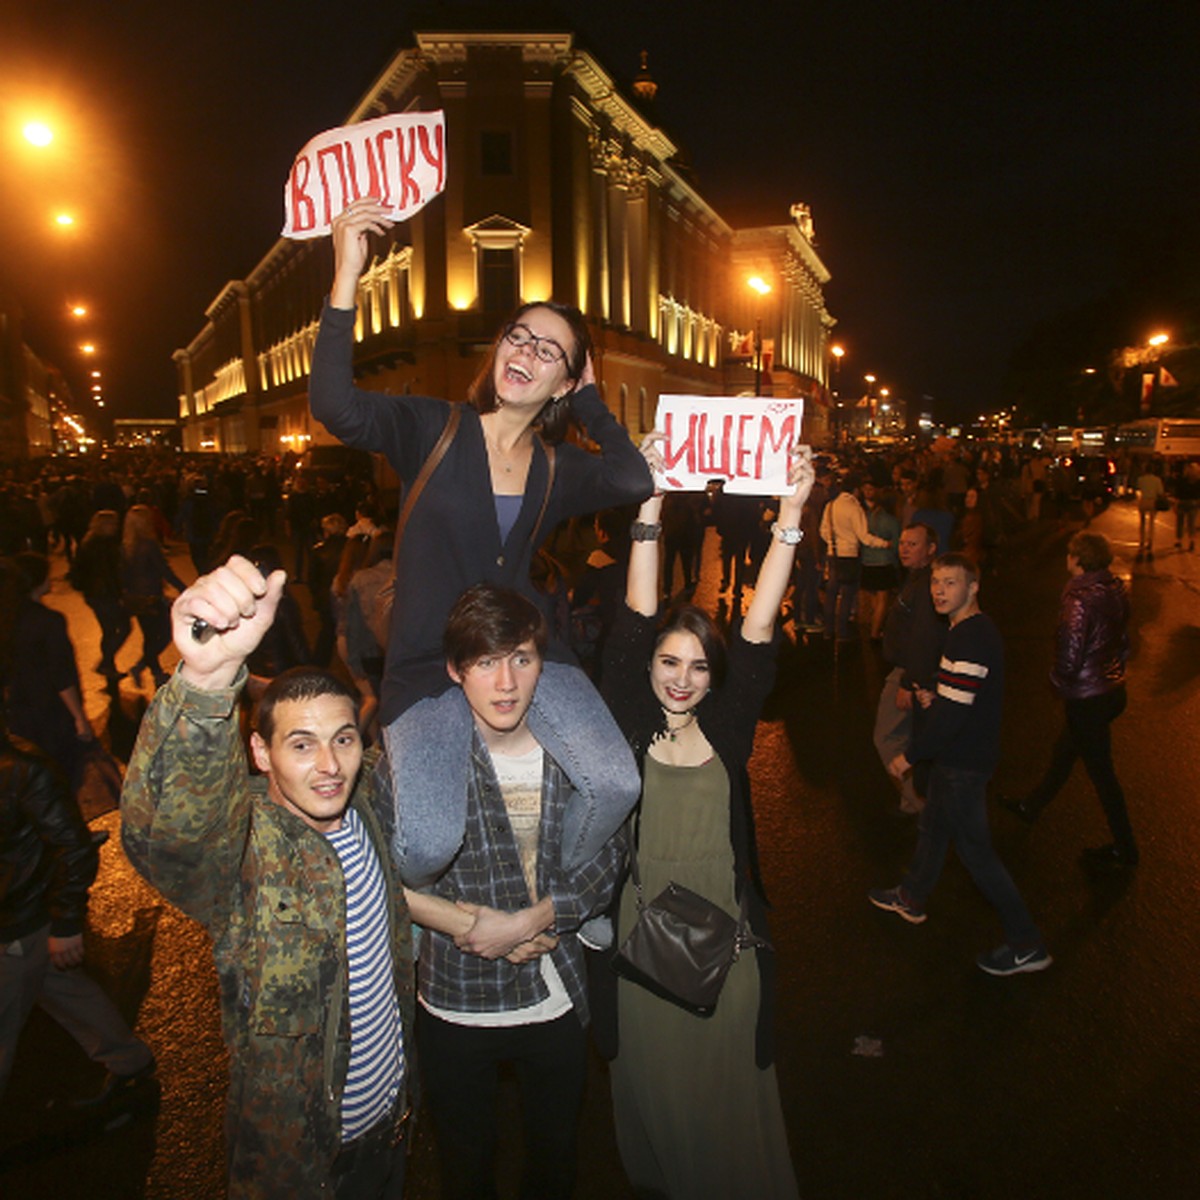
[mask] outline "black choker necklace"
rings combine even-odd
[[[670,742],[676,742],[678,734],[690,726],[695,722],[696,716],[694,708],[687,713],[687,719],[681,725],[671,728],[668,724],[667,735]]]

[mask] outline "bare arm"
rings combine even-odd
[[[642,541],[634,540],[631,546],[627,579],[626,602],[630,609],[642,616],[653,617],[658,610],[660,549],[658,540]],[[646,525],[661,525],[663,498],[661,493],[656,493],[643,502],[635,520]],[[653,431],[643,439],[640,450],[652,472],[663,465],[659,444],[664,436],[660,431]]]
[[[786,544],[774,536],[760,570],[753,597],[741,626],[741,637],[749,643],[766,643],[772,639],[777,614],[791,580],[796,544]],[[793,447],[793,456],[788,479],[793,485],[792,493],[779,497],[777,525],[782,529],[799,528],[802,510],[815,480],[810,446]]]

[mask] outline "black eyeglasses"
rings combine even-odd
[[[501,336],[513,346],[519,348],[532,345],[535,356],[541,361],[548,364],[565,362],[567,354],[555,340],[537,335],[523,323],[516,323],[509,326]]]

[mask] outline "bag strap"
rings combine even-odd
[[[543,448],[547,458],[548,470],[546,488],[541,507],[530,537],[530,544],[532,551],[536,552],[538,545],[538,536],[549,502],[556,474],[556,449],[554,445],[543,442]]]
[[[392,560],[395,565],[399,563],[399,553],[405,528],[412,510],[416,502],[436,467],[440,464],[456,434],[461,418],[461,404],[451,404],[447,421],[439,438],[408,491],[397,521]]]

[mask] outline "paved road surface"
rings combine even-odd
[[[870,726],[883,668],[870,646],[833,657],[819,640],[788,649],[752,762],[764,864],[775,907],[774,932],[780,958],[780,1078],[802,1193],[811,1200],[1006,1200],[1017,1197],[1162,1198],[1200,1195],[1200,1026],[1197,774],[1200,767],[1200,556],[1166,552],[1152,565],[1133,567],[1137,517],[1117,504],[1096,525],[1113,538],[1132,588],[1137,634],[1128,713],[1115,727],[1116,755],[1144,856],[1138,871],[1097,881],[1076,864],[1080,848],[1107,840],[1103,818],[1082,771],[1031,831],[997,809],[992,818],[998,847],[1046,933],[1056,964],[1042,975],[995,981],[973,967],[974,955],[1000,940],[997,922],[958,864],[951,860],[920,928],[868,907],[865,889],[895,883],[914,844],[913,824],[892,814],[892,793],[870,745]],[[220,1126],[224,1071],[206,938],[134,878],[117,845],[114,812],[92,822],[113,833],[93,896],[89,957],[160,1057],[161,1094],[112,1130],[72,1126],[59,1101],[95,1084],[96,1076],[64,1034],[37,1013],[25,1034],[1,1123],[0,1196],[215,1198],[223,1195]],[[1035,781],[1055,735],[1059,713],[1045,683],[1067,532],[1048,521],[1010,546],[982,598],[1005,633],[1008,661],[1005,757],[996,783],[1017,792]],[[603,1067],[596,1062],[583,1121],[580,1198],[614,1200],[629,1196],[616,1156]],[[148,696],[125,682],[116,706],[88,673],[88,716],[122,748]],[[82,668],[97,658],[95,627],[81,602],[60,578],[49,601],[69,614]],[[416,1138],[408,1195],[413,1200],[436,1196],[436,1172],[428,1126]],[[511,1194],[518,1132],[510,1100],[503,1176]],[[711,548],[698,600],[714,604]],[[119,663],[133,662],[136,634]]]

